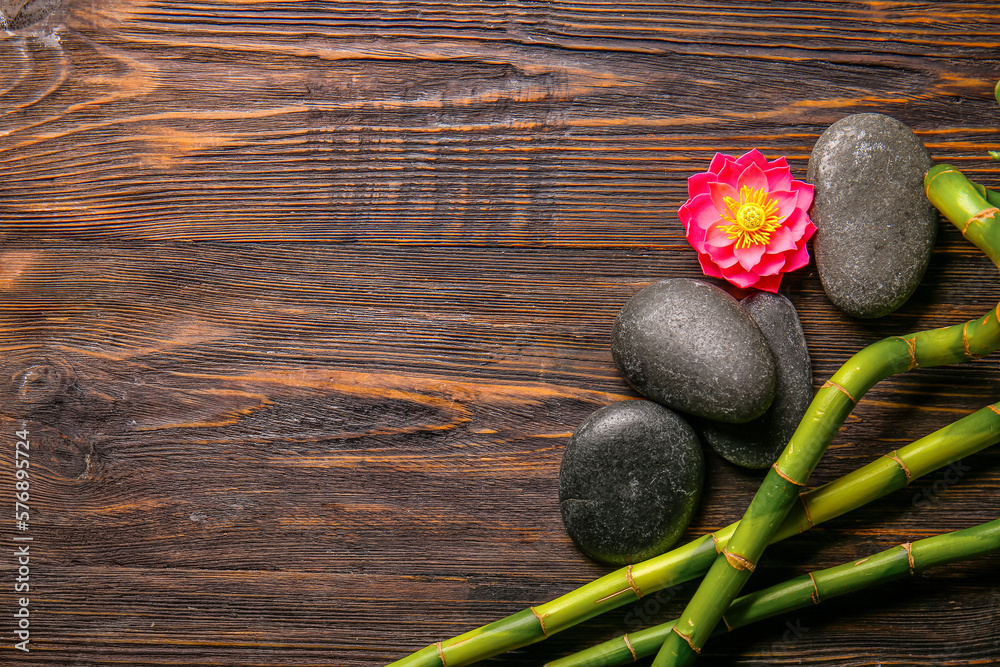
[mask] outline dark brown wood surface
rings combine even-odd
[[[433,642],[550,599],[609,570],[578,553],[562,530],[556,493],[561,452],[574,428],[597,407],[632,394],[613,369],[608,343],[615,312],[641,287],[663,277],[701,275],[676,216],[690,175],[705,168],[714,152],[785,154],[800,179],[818,133],[846,113],[887,112],[911,126],[935,155],[995,188],[1000,179],[985,150],[1000,147],[1000,112],[991,90],[1000,73],[1000,7],[992,2],[508,2],[392,0],[325,2],[65,0],[48,18],[0,37],[0,665],[381,665]],[[1000,663],[1000,556],[993,555],[764,622],[713,643],[701,659],[705,665],[948,665]],[[996,517],[1000,506],[1000,452],[986,452],[768,551],[751,588]],[[885,336],[952,324],[983,314],[1000,296],[997,270],[945,223],[919,291],[899,312],[877,321],[852,321],[828,303],[813,266],[787,278],[781,291],[799,308],[819,384],[856,350]],[[1000,367],[995,356],[959,366],[915,371],[880,383],[855,410],[812,477],[815,485],[834,478],[1000,398]],[[489,664],[532,665],[680,612],[691,584],[648,599]],[[19,429],[31,432],[31,652],[15,651],[14,443]],[[738,520],[761,478],[708,453],[708,489],[688,538]]]

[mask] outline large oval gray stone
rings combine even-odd
[[[673,409],[700,417],[727,422],[745,422],[763,415],[774,397],[775,368],[765,337],[738,301],[719,288],[699,280],[676,278],[657,282],[643,289],[625,304],[613,324],[611,346],[614,362],[625,380],[642,395]]]
[[[916,289],[928,265],[937,234],[938,214],[924,194],[923,177],[932,164],[929,153],[917,136],[902,123],[886,115],[868,113],[848,116],[834,123],[820,137],[813,148],[806,178],[816,187],[810,215],[817,228],[813,243],[818,273],[829,300],[847,314],[860,318],[882,317],[898,309]]]
[[[814,394],[811,362],[800,320],[793,304],[784,296],[767,292],[756,292],[740,302],[764,334],[775,361],[777,372],[777,382],[775,396],[771,406],[762,417],[744,424],[729,424],[714,422],[705,422],[698,427],[703,440],[725,459],[737,465],[749,468],[765,468],[772,465],[784,449],[810,404]]]
[[[679,416],[661,405],[645,400],[628,400],[608,405],[596,411],[577,428],[564,452],[559,474],[559,495],[562,517],[568,534],[582,551],[595,559],[619,565],[641,561],[664,552],[674,544],[688,525],[698,505],[704,482],[704,460],[700,443],[693,429]]]

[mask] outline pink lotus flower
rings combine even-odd
[[[785,157],[768,162],[759,150],[755,149],[737,158],[717,152],[707,171],[688,178],[689,200],[679,209],[679,216],[685,228],[687,240],[697,252],[705,275],[722,278],[741,288],[751,287],[771,292],[777,291],[783,273],[800,268],[809,262],[806,244],[816,230],[807,212],[813,198],[814,186],[793,179]]]

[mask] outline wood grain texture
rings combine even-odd
[[[1000,10],[991,3],[711,2],[660,3],[554,2],[163,2],[66,0],[49,18],[0,37],[0,490],[0,665],[380,665],[441,639],[558,595],[607,571],[576,551],[561,527],[555,487],[562,450],[575,427],[597,407],[633,394],[616,373],[608,347],[612,319],[628,297],[657,278],[700,275],[676,217],[689,175],[704,168],[715,151],[785,154],[801,179],[815,138],[834,120],[857,111],[887,112],[912,126],[933,153],[993,187],[1000,181],[985,151],[1000,146],[1000,112],[990,92],[1000,73]],[[708,665],[867,665],[992,664],[1000,661],[1000,561],[995,555],[778,618],[713,643],[701,660]],[[994,519],[1000,490],[1000,451],[988,451],[768,551],[751,585],[760,586],[916,539]],[[961,322],[996,305],[996,268],[944,223],[929,270],[915,296],[899,312],[877,321],[852,321],[830,305],[811,266],[782,286],[802,317],[818,385],[857,349],[882,337]],[[994,356],[959,366],[920,370],[881,382],[857,407],[812,477],[819,485],[1000,398],[1000,366]],[[538,645],[488,661],[496,665],[531,665],[679,613],[692,586],[665,591]],[[10,649],[15,622],[14,433],[31,432],[32,652]],[[761,479],[708,454],[708,490],[687,538],[739,518]]]

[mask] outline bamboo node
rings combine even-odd
[[[719,540],[716,534],[714,532],[710,534],[713,540],[714,548],[717,553],[721,553]]]
[[[1000,210],[994,207],[985,208],[970,217],[966,222],[962,229],[962,233],[964,236],[973,222],[981,222],[988,218],[994,217]]]
[[[861,565],[870,560],[870,557],[866,557],[855,561],[852,565],[854,567]]]
[[[907,338],[900,336],[896,336],[907,345],[909,355],[911,360],[907,370],[908,371],[912,370],[918,367],[918,364],[916,356],[916,337]]]
[[[804,512],[805,517],[808,525],[807,528],[811,528],[815,525],[811,517],[811,514],[808,503],[806,499],[810,492],[803,492],[799,494],[799,499],[802,504]],[[798,532],[802,533],[804,529],[800,527]]]
[[[545,625],[544,617],[533,607],[528,607],[536,617],[538,619],[543,636],[548,637],[548,632]]]
[[[983,209],[971,217],[967,222],[963,230],[963,234],[973,222],[981,222],[988,218],[994,217],[1000,210],[994,207],[993,207]]]
[[[964,323],[962,330],[962,335],[963,353],[967,358],[972,359],[977,356],[971,350],[971,341],[968,332],[968,327],[970,323],[968,321]]]
[[[853,397],[844,387],[836,383],[831,380],[827,380],[822,386],[821,388],[828,388],[832,387],[835,388],[842,393],[856,406],[859,401]]]
[[[623,637],[625,644],[632,656],[634,662],[638,661],[638,656],[631,643],[627,633]]]
[[[772,465],[772,469],[781,477],[790,483],[796,486],[803,487],[807,484],[793,479],[785,473],[778,468],[777,462]]]
[[[809,572],[809,576],[813,586],[814,591],[810,596],[814,604],[820,604],[820,595],[816,580],[812,572]]]
[[[642,591],[636,584],[632,575],[632,569],[633,565],[629,564],[626,570],[626,580],[628,583],[629,588],[633,591],[637,599],[640,599],[643,595]]]
[[[695,645],[692,641],[691,637],[682,633],[675,624],[672,629],[672,631],[682,638],[695,653],[700,654],[701,649]]]
[[[930,179],[925,185],[925,196],[929,197],[930,187],[934,180],[941,175],[945,173],[953,173],[957,170],[951,169],[943,169],[934,174]]]
[[[882,455],[896,462],[902,470],[906,478],[906,484],[909,485],[911,478],[911,472],[898,455],[897,451],[893,450],[892,452]]]
[[[726,618],[725,615],[722,615],[721,619],[725,625],[727,629],[728,632],[732,632],[733,628]]]
[[[910,576],[914,575],[915,569],[915,565],[912,548],[912,542],[908,542],[901,545],[907,552],[907,557],[909,568]]]
[[[750,572],[753,572],[755,568],[755,564],[747,558],[741,555],[730,552],[724,548],[722,552],[729,564],[734,568],[738,570],[746,570]]]
[[[991,411],[998,415],[1000,415],[1000,406],[999,408],[996,404],[992,404],[987,407],[991,410]]]
[[[442,642],[435,642],[437,649],[438,656],[441,663],[442,667],[447,667],[447,665],[443,649]]]
[[[641,590],[636,584],[632,575],[632,569],[633,565],[629,564],[626,569],[625,577],[628,585],[625,587],[601,598],[595,600],[594,603],[599,604],[623,594],[631,590],[635,594],[637,599],[641,598],[643,594]]]

